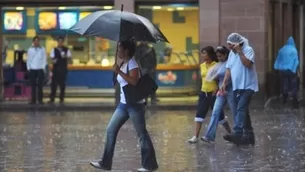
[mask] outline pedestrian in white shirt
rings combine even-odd
[[[47,59],[46,52],[44,47],[40,46],[40,39],[37,35],[33,39],[33,43],[31,47],[28,49],[27,56],[27,70],[29,71],[29,75],[31,86],[32,95],[30,104],[36,104],[36,100],[38,99],[39,104],[43,104],[43,92],[44,72],[45,69],[47,64]]]

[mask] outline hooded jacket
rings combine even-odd
[[[296,73],[299,62],[298,54],[293,37],[289,37],[285,45],[279,50],[278,55],[274,64],[274,69],[279,70],[289,70],[294,73]]]

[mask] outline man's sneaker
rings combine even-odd
[[[140,168],[136,171],[139,172],[151,172],[155,170],[149,170],[144,168]]]
[[[111,171],[111,168],[109,168],[101,166],[102,165],[98,162],[90,162],[90,165],[94,167],[95,168],[104,170],[109,171]]]
[[[197,143],[198,142],[198,138],[195,136],[192,137],[192,138],[188,140],[188,143]]]
[[[204,136],[200,138],[202,139],[201,140],[205,142],[210,144],[214,144],[214,141],[209,140],[209,139]]]

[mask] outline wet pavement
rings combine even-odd
[[[148,111],[147,116],[147,127],[153,139],[160,168],[158,172],[246,172],[250,171],[269,172],[298,172],[305,171],[305,119],[303,110],[293,111],[286,109],[265,111],[259,110],[252,110],[253,126],[255,130],[257,143],[254,147],[250,146],[237,147],[224,142],[222,138],[224,132],[223,128],[219,128],[215,145],[207,145],[202,142],[191,146],[185,142],[192,135],[194,111]],[[111,116],[111,112],[5,112],[1,112],[0,117],[0,172],[92,172],[99,171],[89,165],[89,161],[99,158],[103,150],[105,129],[108,121]],[[114,159],[113,171],[122,172],[135,171],[140,165],[140,155],[136,135],[131,123],[127,122],[122,128],[118,137]]]

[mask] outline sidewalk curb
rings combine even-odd
[[[117,107],[113,104],[76,104],[56,105],[38,105],[18,104],[1,104],[0,102],[0,111],[14,112],[27,111],[112,111]],[[169,104],[149,105],[151,104],[147,105],[147,110],[166,110],[171,111],[192,110],[197,110],[197,105],[188,104],[190,105],[175,104],[167,105]],[[263,107],[264,109],[264,105],[251,104],[251,108],[257,109],[256,108],[262,109]]]

